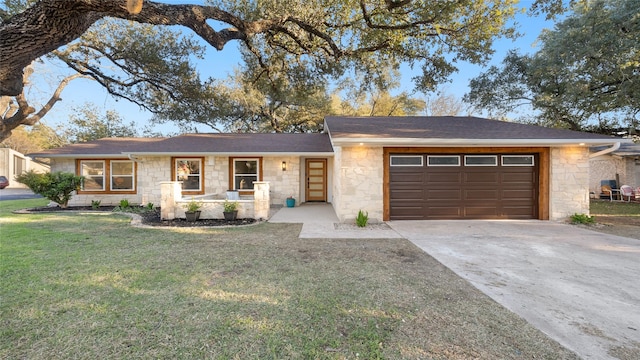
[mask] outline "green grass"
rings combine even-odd
[[[46,200],[0,201],[0,358],[59,359],[357,359],[472,359],[575,359],[574,355],[489,298],[405,240],[298,240],[299,224],[267,224],[235,229],[150,229],[130,227],[128,218],[122,214],[92,215],[51,213],[45,214],[12,214],[13,209],[46,204]]]
[[[640,202],[623,202],[619,201],[597,200],[590,200],[590,213],[598,215],[621,215],[640,216]]]

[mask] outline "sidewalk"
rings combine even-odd
[[[369,224],[364,228],[357,227],[355,224],[340,222],[331,204],[323,203],[304,203],[299,206],[291,208],[284,207],[276,211],[268,221],[274,223],[302,223],[303,226],[298,238],[305,239],[321,238],[342,239],[359,239],[363,238],[376,239],[392,239],[403,238],[399,234],[385,223],[377,223]]]

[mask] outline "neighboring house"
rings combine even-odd
[[[618,188],[623,185],[629,185],[635,188],[640,187],[640,144],[630,143],[622,143],[620,148],[608,153],[598,156],[594,156],[606,148],[601,146],[591,148],[592,153],[589,161],[590,165],[590,177],[589,188],[593,196],[598,197],[601,191],[601,180],[616,180]]]
[[[419,219],[562,219],[573,214],[589,212],[589,146],[612,145],[622,140],[600,135],[471,117],[326,117],[324,134],[191,134],[168,138],[105,139],[49,150],[31,156],[51,158],[52,169],[73,172],[86,177],[85,184],[69,205],[88,205],[93,200],[101,200],[103,204],[115,204],[125,198],[134,203],[162,203],[161,182],[181,181],[182,197],[224,198],[227,190],[234,189],[247,198],[253,194],[253,181],[269,182],[269,204],[283,204],[287,196],[294,196],[301,202],[331,202],[340,220],[354,219],[360,209],[368,211],[371,219],[384,220]]]
[[[9,184],[8,188],[27,188],[27,186],[16,181],[15,180],[15,176],[27,171],[32,170],[42,173],[49,172],[49,166],[32,160],[31,158],[9,148],[0,148],[0,175],[5,176],[9,179]]]

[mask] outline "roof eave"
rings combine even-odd
[[[607,139],[463,139],[459,138],[455,139],[431,138],[367,138],[346,137],[332,138],[333,146],[349,146],[362,145],[387,146],[418,146],[431,147],[435,146],[442,147],[466,147],[489,146],[582,146],[609,145],[620,142],[630,142],[630,140],[617,138]]]
[[[334,156],[334,152],[314,152],[306,151],[304,152],[125,152],[113,154],[35,154],[31,157],[56,159],[76,159],[80,158],[85,159],[122,158],[126,158],[130,156],[169,156],[173,157],[190,156],[231,156],[254,157],[279,156],[330,157]]]

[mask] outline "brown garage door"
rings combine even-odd
[[[391,154],[389,174],[390,178],[390,220],[433,219],[530,219],[538,217],[538,176],[537,155],[507,154],[425,154],[419,155]]]

